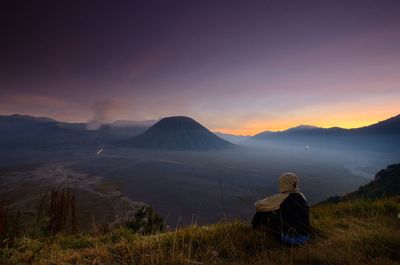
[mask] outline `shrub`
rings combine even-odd
[[[127,228],[133,230],[133,231],[138,233],[144,235],[152,234],[164,231],[165,227],[165,224],[163,219],[150,207],[145,206],[141,208],[140,208],[134,217],[134,220],[127,222],[125,225]]]

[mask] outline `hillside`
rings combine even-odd
[[[17,241],[13,248],[4,248],[0,250],[0,260],[2,264],[164,264],[281,264],[398,264],[400,260],[400,235],[398,215],[400,208],[397,198],[370,201],[365,199],[334,204],[321,205],[311,208],[311,222],[314,230],[312,241],[304,246],[295,248],[283,247],[268,235],[264,235],[252,229],[247,223],[239,222],[222,223],[208,226],[193,226],[173,231],[150,236],[140,236],[126,229],[117,229],[103,234],[79,235],[60,235],[48,238],[33,238],[23,237]]]
[[[233,144],[222,139],[194,120],[188,117],[180,116],[175,116],[173,117],[169,117],[162,119],[142,134],[132,138],[119,142],[118,146],[127,147],[131,147],[158,150],[194,150],[198,151],[205,150],[217,150],[230,148],[234,146]]]
[[[330,202],[336,202],[348,200],[352,200],[362,198],[370,198],[370,199],[387,197],[394,196],[400,196],[400,164],[393,164],[384,169],[380,170],[375,176],[374,179],[367,184],[362,186],[357,190],[346,195],[341,197],[337,196],[331,197],[321,203]]]

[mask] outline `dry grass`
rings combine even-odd
[[[104,235],[91,235],[87,234],[73,235],[58,235],[46,238],[34,238],[24,237],[19,240],[13,248],[1,249],[0,259],[3,264],[161,264],[165,265],[180,264],[338,264],[400,264],[400,219],[396,218],[400,208],[398,201],[392,198],[373,201],[361,200],[350,202],[344,202],[337,205],[322,205],[312,208],[312,223],[314,230],[314,235],[312,241],[306,245],[294,248],[282,246],[268,235],[252,230],[250,226],[242,222],[221,223],[203,227],[195,226],[150,236],[140,236],[126,229],[120,229],[114,230]]]
[[[13,245],[16,239],[17,240],[22,234],[22,228],[20,225],[20,211],[14,212],[9,210],[9,207],[2,202],[1,204],[0,202],[0,249],[10,245]]]
[[[54,235],[68,228],[70,229],[71,234],[77,232],[76,223],[75,194],[75,193],[68,188],[54,187],[48,192],[44,194],[40,197],[36,208],[37,222],[40,225],[42,225],[41,229],[44,234],[49,234]],[[69,221],[69,228],[68,226],[67,221]]]

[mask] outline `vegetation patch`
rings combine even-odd
[[[2,264],[161,264],[165,265],[188,264],[347,264],[397,264],[400,260],[400,234],[399,230],[400,222],[397,215],[400,211],[400,206],[397,198],[370,200],[361,199],[351,202],[343,202],[336,204],[319,205],[311,208],[311,219],[313,230],[312,241],[303,246],[295,247],[283,246],[268,233],[264,234],[251,228],[249,224],[239,221],[215,224],[207,226],[191,226],[173,231],[163,232],[159,231],[155,234],[147,235],[125,227],[114,229],[104,234],[95,233],[70,235],[60,233],[54,236],[33,238],[26,236],[18,238],[13,246],[1,249],[0,259]]]

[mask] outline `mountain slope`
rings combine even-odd
[[[157,150],[219,150],[233,147],[233,144],[220,138],[191,118],[182,116],[176,116],[172,117],[169,117],[162,119],[142,134],[138,136],[122,141],[117,144],[120,146],[141,148]]]

